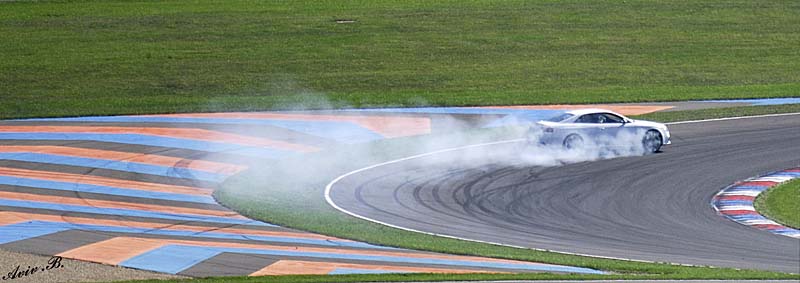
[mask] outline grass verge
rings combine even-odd
[[[436,275],[424,274],[393,276],[358,276],[341,280],[373,281],[491,280],[514,279],[588,279],[592,278],[645,279],[769,279],[788,278],[799,279],[800,275],[794,275],[763,271],[681,266],[665,264],[604,259],[500,246],[438,237],[395,229],[344,215],[327,205],[322,196],[324,186],[335,177],[352,170],[383,161],[434,150],[438,148],[415,148],[408,145],[417,143],[417,139],[437,139],[436,135],[386,140],[356,147],[344,147],[296,160],[288,160],[270,168],[269,172],[251,170],[228,180],[223,189],[216,192],[217,199],[246,216],[293,228],[381,245],[455,254],[501,258],[585,267],[611,271],[616,274],[599,276],[538,274],[494,275]],[[504,128],[489,130],[476,130],[465,133],[469,138],[443,138],[441,143],[435,143],[439,149],[458,146],[460,141],[468,140],[473,143],[519,137],[521,128]],[[662,117],[678,120],[683,119],[692,120],[724,113],[730,114],[747,113],[754,115],[773,112],[767,107],[759,107],[746,110],[736,108],[709,112],[705,110],[677,112]],[[376,159],[357,163],[340,164],[339,160],[359,160],[360,158],[347,158],[367,151]],[[339,280],[335,277],[313,277],[287,277],[286,280],[310,280],[301,282],[313,282]],[[791,111],[796,109],[789,107],[782,110]],[[294,168],[303,168],[300,173]],[[251,279],[236,279],[245,281]]]
[[[800,92],[798,47],[800,43],[800,7],[792,1],[662,1],[640,0],[619,1],[425,0],[257,1],[133,1],[111,0],[107,1],[0,1],[0,118],[21,117],[70,116],[334,107],[445,106],[628,102],[777,97],[797,96]],[[353,19],[353,23],[339,24],[336,19]]]
[[[772,188],[761,194],[756,198],[755,207],[759,213],[769,218],[786,226],[791,227],[796,229],[800,229],[800,179],[796,179]]]
[[[773,114],[790,113],[800,113],[800,104],[787,104],[785,105],[747,106],[708,109],[685,111],[657,112],[634,116],[637,119],[658,121],[663,123],[693,120],[712,119],[730,117],[752,116]]]

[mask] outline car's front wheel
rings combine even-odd
[[[663,140],[661,135],[658,131],[654,130],[650,130],[645,133],[642,142],[644,148],[645,154],[651,154],[659,151],[663,143]]]

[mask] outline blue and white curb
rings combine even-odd
[[[757,212],[753,203],[757,196],[770,188],[800,177],[800,167],[768,174],[763,176],[748,179],[737,183],[725,188],[715,195],[712,200],[712,205],[719,214],[731,220],[741,224],[759,229],[768,231],[772,233],[800,239],[800,230],[794,229],[783,225],[767,218]]]

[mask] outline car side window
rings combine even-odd
[[[597,120],[594,114],[585,114],[587,115],[583,115],[577,119],[576,120],[575,122],[578,123],[597,123]]]
[[[624,119],[623,118],[613,114],[607,113],[602,114],[602,115],[604,118],[602,123],[623,123]]]

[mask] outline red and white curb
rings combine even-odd
[[[712,206],[716,209],[718,213],[731,220],[741,224],[768,231],[772,233],[800,239],[800,230],[795,229],[784,226],[765,217],[757,212],[754,207],[753,203],[756,197],[761,193],[772,187],[796,178],[800,178],[800,167],[767,174],[763,176],[748,179],[732,185],[722,190],[713,197],[712,202]]]

